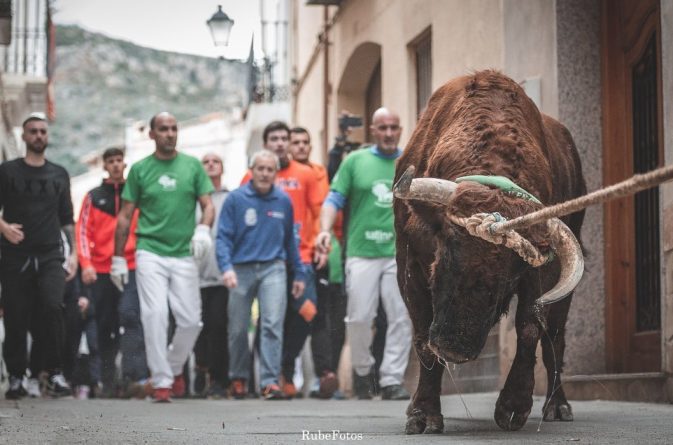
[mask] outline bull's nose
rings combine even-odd
[[[438,357],[446,361],[447,362],[459,364],[470,360],[470,358],[458,353],[445,348],[441,348],[432,341],[431,340],[428,344],[429,349]]]

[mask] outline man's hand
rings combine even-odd
[[[210,226],[203,224],[199,224],[196,228],[193,237],[192,237],[190,249],[193,256],[196,261],[199,262],[204,258],[209,251],[212,245],[212,242],[210,234]]]
[[[237,287],[238,283],[237,282],[237,276],[234,270],[233,269],[225,272],[224,272],[222,277],[223,279],[224,284],[228,289],[232,289],[236,287]]]
[[[83,284],[88,285],[93,284],[97,279],[97,274],[94,268],[95,267],[90,266],[85,268],[82,271],[82,275],[81,277]]]
[[[125,258],[120,256],[112,256],[112,263],[110,273],[110,279],[114,285],[118,288],[120,292],[123,292],[125,286],[128,282],[128,269],[127,262]]]
[[[81,296],[78,299],[78,306],[81,313],[83,315],[85,314],[89,306],[89,300],[87,297]]]
[[[5,223],[0,227],[2,235],[12,244],[19,244],[24,238],[24,234],[22,230],[22,225],[14,223]]]
[[[327,231],[321,231],[316,237],[315,242],[315,246],[314,257],[313,259],[317,269],[322,269],[327,264],[329,251],[331,250],[331,234]]]
[[[316,237],[315,242],[315,249],[322,254],[328,254],[330,250],[331,246],[331,234],[327,231],[322,230]]]
[[[297,280],[293,282],[292,287],[292,294],[293,298],[297,299],[301,297],[303,295],[305,287],[305,283],[302,281],[297,281]]]
[[[66,274],[65,281],[71,281],[76,276],[78,267],[78,260],[76,252],[74,252],[67,258],[66,269]]]

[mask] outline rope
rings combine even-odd
[[[479,213],[466,218],[450,216],[451,221],[463,227],[473,236],[480,238],[497,245],[504,245],[513,250],[529,264],[534,267],[538,267],[547,263],[553,259],[553,252],[543,254],[531,243],[516,232],[516,230],[548,221],[551,219],[570,214],[595,204],[633,194],[646,189],[656,186],[673,178],[673,165],[668,165],[643,174],[638,174],[627,180],[612,185],[575,199],[539,210],[508,221],[498,213]]]
[[[500,234],[537,224],[549,219],[567,215],[595,204],[633,194],[673,179],[673,165],[668,165],[643,174],[637,174],[629,179],[595,191],[591,193],[569,201],[551,206],[511,220],[502,222],[496,222],[491,229],[492,232]]]
[[[533,267],[539,267],[549,262],[553,259],[553,251],[547,254],[543,254],[531,243],[515,231],[508,231],[504,233],[494,233],[491,228],[498,224],[502,224],[506,219],[496,212],[494,213],[479,213],[466,218],[451,215],[450,218],[452,222],[465,228],[470,235],[477,237],[496,245],[503,245],[513,250],[529,264]]]

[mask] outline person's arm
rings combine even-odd
[[[234,216],[235,218],[235,196],[229,196],[225,201],[221,210],[217,228],[216,245],[216,256],[219,268],[222,272],[223,281],[225,286],[230,289],[237,287],[237,277],[231,261],[233,245],[233,241],[235,233]]]
[[[201,225],[205,225],[212,228],[215,216],[215,210],[210,194],[204,194],[206,195],[199,196],[198,200],[202,213],[201,219],[199,223]]]
[[[78,267],[77,254],[76,246],[75,245],[74,224],[70,223],[62,226],[62,230],[65,235],[68,244],[70,248],[70,256],[66,260],[66,281],[70,281],[76,276]]]
[[[117,223],[115,233],[114,256],[120,257],[124,257],[125,246],[128,239],[132,216],[135,209],[135,203],[127,200],[122,200],[122,206],[117,216]]]
[[[294,232],[294,218],[292,205],[288,197],[284,234],[285,240],[284,244],[287,262],[291,265],[294,272],[294,279],[291,292],[294,299],[300,298],[304,291],[306,278],[305,277],[305,269],[300,257],[297,241]]]
[[[73,279],[77,272],[77,252],[75,243],[74,228],[74,215],[70,190],[70,179],[68,173],[62,168],[63,181],[65,186],[60,195],[59,200],[59,206],[58,215],[62,230],[65,235],[68,244],[70,248],[70,256],[66,260],[66,281]]]
[[[0,233],[12,244],[19,244],[24,238],[24,234],[22,230],[22,225],[15,223],[8,223],[0,216]]]
[[[94,221],[93,216],[91,211],[93,207],[90,194],[87,193],[83,201],[79,217],[75,227],[75,238],[76,242],[78,259],[81,267],[82,282],[87,285],[91,284],[97,280],[97,275],[92,263],[91,254],[91,236],[93,232]]]

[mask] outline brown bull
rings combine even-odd
[[[581,276],[582,253],[578,243],[584,212],[575,213],[553,224],[541,224],[518,232],[543,253],[554,252],[556,259],[540,267],[531,267],[512,250],[472,236],[454,220],[483,212],[496,212],[509,219],[585,194],[586,189],[576,148],[567,129],[555,120],[540,113],[518,84],[497,71],[485,71],[449,81],[434,93],[397,166],[396,183],[410,166],[415,167],[415,179],[402,190],[398,188],[394,205],[397,240],[398,282],[414,325],[414,345],[421,363],[418,387],[408,409],[407,434],[443,432],[443,422],[439,397],[444,363],[458,363],[475,359],[483,348],[490,330],[506,312],[514,294],[519,298],[516,313],[517,350],[509,375],[496,403],[494,418],[502,429],[517,430],[524,425],[531,410],[536,346],[540,339],[548,378],[547,399],[543,409],[544,420],[572,420],[572,412],[563,391],[560,380],[565,346],[565,326],[573,289],[577,282],[566,277]],[[490,185],[469,181],[454,182],[457,178],[471,175],[504,176],[540,201]],[[559,235],[549,233],[553,226],[570,242],[558,244],[550,241]]]

